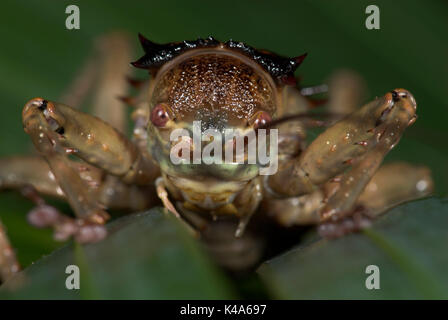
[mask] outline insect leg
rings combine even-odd
[[[59,185],[78,218],[77,223],[84,227],[79,229],[83,236],[79,236],[80,241],[89,241],[98,237],[90,231],[103,235],[104,231],[98,225],[103,224],[109,217],[100,204],[96,193],[89,192],[87,185],[67,155],[72,154],[112,175],[118,176],[122,180],[129,183],[139,183],[146,184],[154,178],[153,168],[147,159],[143,158],[136,147],[114,128],[101,120],[64,105],[53,103],[37,97],[26,104],[23,111],[23,119],[25,130],[30,136],[36,148],[46,160]]]
[[[325,216],[325,212],[329,213],[327,203],[322,211],[324,212],[323,221],[319,227],[319,233],[323,236],[332,238],[341,236],[347,233],[359,230],[370,225],[370,221],[391,208],[403,202],[424,197],[432,193],[433,189],[433,183],[429,169],[425,167],[413,165],[406,163],[392,163],[381,166],[364,189],[354,205],[350,207],[348,202],[340,205],[345,209],[338,210],[332,215]],[[339,191],[339,187],[337,182],[331,193],[336,195]],[[333,198],[330,195],[330,202]],[[344,178],[340,183],[344,183]]]
[[[391,208],[403,202],[418,199],[429,195],[433,190],[433,183],[429,169],[425,167],[402,162],[384,164],[378,169],[357,200],[354,207],[362,210],[365,219],[374,218]],[[319,213],[321,209],[325,204],[325,198],[329,197],[337,191],[340,185],[340,176],[324,185],[321,189],[316,190],[315,192],[298,197],[279,199],[268,198],[263,203],[263,210],[271,216],[280,224],[285,226],[315,224],[319,223],[321,219]],[[342,235],[353,230],[357,227],[352,219],[345,219],[345,221],[329,222],[324,223],[321,228],[323,235],[330,236]],[[352,230],[346,227],[352,225]]]
[[[257,209],[259,205],[262,198],[262,190],[261,185],[258,180],[254,180],[254,181],[247,185],[237,197],[235,198],[234,203],[238,211],[238,215],[240,216],[240,220],[237,228],[235,232],[235,237],[241,237],[243,234],[248,223],[250,219]]]
[[[36,148],[45,156],[46,153],[55,153],[66,156],[72,155],[83,160],[91,165],[99,168],[110,174],[121,178],[124,182],[142,185],[151,184],[159,174],[158,168],[148,159],[142,155],[138,148],[122,134],[113,127],[100,119],[62,104],[56,103],[39,98],[34,98],[25,105],[23,112],[23,119],[25,130],[31,137]]]
[[[367,166],[357,169],[367,173],[364,185],[368,182],[385,155],[397,144],[405,129],[416,120],[416,104],[414,98],[407,90],[397,89],[371,102],[329,127],[322,133],[298,156],[282,166],[276,174],[269,177],[267,184],[269,189],[280,196],[299,196],[311,192],[334,177],[340,175],[356,165],[362,167],[361,161]]]
[[[328,85],[329,89],[328,94],[328,104],[327,109],[332,114],[347,115],[357,110],[365,96],[366,88],[364,81],[358,74],[350,70],[339,70],[332,74],[328,80]]]
[[[97,65],[99,77],[93,101],[93,114],[111,125],[119,131],[125,133],[127,129],[127,122],[128,118],[127,111],[127,107],[117,98],[124,96],[128,93],[129,87],[126,78],[132,71],[129,63],[132,58],[132,43],[128,35],[120,32],[114,32],[96,39],[96,46],[98,53]]]
[[[398,142],[406,128],[415,121],[416,104],[414,98],[407,90],[397,89],[368,104],[332,126],[316,138],[294,163],[292,161],[267,181],[267,188],[277,195],[298,196],[312,192],[338,175],[339,187],[326,200],[325,204],[319,211],[322,222],[338,220],[357,212],[355,208],[357,201],[364,189],[378,169],[384,157]]]
[[[56,197],[64,197],[63,191],[60,189],[58,184],[45,159],[39,156],[12,156],[10,157],[0,158],[0,189],[20,189],[28,185],[32,185],[39,193],[49,195]]]
[[[382,165],[372,178],[358,199],[357,204],[367,209],[366,211],[369,216],[375,217],[381,214],[390,208],[404,202],[424,197],[430,195],[433,191],[434,185],[429,168],[423,166],[410,164],[403,162],[395,162]]]
[[[48,205],[40,195],[44,195],[66,199],[64,192],[59,185],[46,160],[40,156],[14,156],[0,159],[0,189],[12,189],[19,190],[37,206],[31,210],[28,217],[30,223],[38,227],[53,227],[55,231],[55,238],[59,240],[65,240],[79,229],[73,219],[66,217],[59,213],[57,209]],[[102,170],[81,162],[69,161],[70,165],[79,175],[85,184],[89,193],[94,194],[101,206],[117,209],[141,210],[148,207],[155,202],[155,198],[150,196],[154,193],[152,186],[144,187],[125,184],[117,177],[109,175],[104,176]]]
[[[69,224],[75,225],[73,219],[60,215],[56,209],[46,204],[44,200],[39,195],[39,193],[61,198],[65,198],[65,195],[57,182],[46,161],[41,157],[36,156],[30,157],[17,156],[0,159],[0,189],[16,189],[21,190],[22,194],[34,203],[35,207],[28,214],[28,221],[35,226],[40,227],[46,227],[51,226],[56,230],[55,235],[55,239],[64,240],[75,233],[76,228],[70,228]],[[72,232],[67,234],[67,230],[72,230]]]
[[[196,237],[199,237],[199,233],[189,224],[185,221],[176,209],[173,203],[169,200],[167,191],[162,177],[158,177],[155,182],[157,194],[159,198],[160,198],[165,208],[175,216],[187,229],[190,233]]]
[[[94,42],[94,49],[83,66],[71,85],[65,91],[59,100],[68,105],[75,106],[79,108],[83,103],[89,92],[95,91],[93,98],[93,114],[107,122],[113,126],[121,132],[126,132],[126,126],[127,122],[126,113],[126,108],[118,98],[127,94],[128,88],[126,77],[131,71],[129,65],[132,58],[132,49],[131,42],[128,35],[120,32],[113,32],[97,38]]]
[[[371,132],[372,136],[364,139],[364,133],[358,134],[354,133],[354,137],[362,138],[355,142],[354,146],[367,149],[364,153],[359,154],[357,158],[353,158],[345,159],[344,162],[352,165],[342,176],[338,190],[329,198],[321,212],[321,216],[324,221],[332,217],[338,217],[345,214],[350,211],[368,183],[379,167],[384,157],[398,142],[406,128],[415,121],[416,102],[410,93],[402,89],[398,89],[387,94],[384,98],[384,104],[380,103],[380,108],[375,107],[370,115],[373,119],[366,122],[372,125],[371,129],[367,128]]]
[[[162,176],[156,179],[155,183],[158,197],[160,198],[165,208],[173,214],[176,218],[181,219],[182,219],[180,215],[173,204],[169,199],[168,197],[168,193],[165,187]]]
[[[374,122],[375,126],[369,129],[374,135],[367,139],[361,139],[355,142],[353,146],[367,149],[365,153],[361,153],[357,158],[351,158],[344,160],[344,163],[348,162],[350,166],[344,173],[341,178],[338,189],[334,194],[330,196],[324,207],[321,211],[322,219],[325,220],[332,216],[336,217],[349,211],[353,206],[381,164],[385,156],[398,142],[406,128],[415,121],[416,102],[410,93],[404,90],[399,89],[385,95],[385,106],[381,105],[379,116]],[[360,138],[364,135],[357,134]]]
[[[124,32],[112,32],[96,39],[93,53],[74,82],[71,86],[62,100],[68,105],[78,106],[81,104],[79,91],[83,92],[85,97],[87,90],[94,90],[93,103],[93,114],[108,123],[122,133],[126,133],[127,121],[127,108],[119,98],[128,95],[130,81],[136,87],[143,87],[143,83],[136,83],[127,77],[131,73],[129,62],[132,58],[132,43],[130,37]],[[143,197],[141,187],[123,184],[119,177],[108,175],[100,186],[99,195],[102,203],[109,207],[118,208],[129,208],[135,210],[142,210],[155,200],[150,197]],[[146,130],[148,116],[145,116],[149,109],[146,102],[146,90],[142,90],[135,100],[137,104],[132,116],[135,123],[133,141],[140,148],[140,152],[145,154],[146,158],[151,158],[147,151]]]
[[[318,224],[320,221],[319,210],[323,204],[323,192],[320,190],[316,190],[315,192],[297,197],[283,198],[285,199],[266,198],[262,203],[262,207],[264,212],[274,219],[281,225],[288,227],[294,225],[301,225]]]

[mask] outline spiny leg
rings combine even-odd
[[[328,85],[324,84],[316,87],[304,88],[300,90],[294,87],[289,86],[285,86],[282,91],[282,103],[279,108],[278,113],[283,117],[309,114],[314,107],[315,103],[304,95],[328,92],[326,102],[326,110],[331,121],[325,121],[330,124],[353,112],[357,109],[365,95],[365,85],[361,77],[353,71],[344,69],[334,72],[327,81]],[[294,121],[287,121],[277,126],[279,138],[279,161],[282,162],[292,156],[297,156],[305,147],[307,124],[299,119],[298,119]]]
[[[414,98],[409,92],[402,89],[398,89],[393,91],[385,96],[385,106],[381,106],[381,112],[375,122],[369,124],[374,126],[370,127],[374,136],[369,139],[361,139],[354,142],[355,146],[359,146],[368,150],[357,158],[348,158],[343,161],[351,163],[351,168],[342,175],[338,190],[330,197],[321,211],[322,219],[326,220],[330,218],[335,219],[348,213],[353,207],[355,203],[381,164],[385,156],[399,141],[405,129],[416,120],[416,104]]]
[[[322,236],[329,237],[338,237],[350,232],[359,230],[370,225],[370,221],[387,211],[387,210],[404,202],[421,198],[430,195],[433,191],[433,183],[430,170],[426,167],[400,162],[382,165],[379,169],[373,176],[362,192],[351,209],[351,215],[345,215],[332,217],[324,222],[319,226],[319,232]],[[331,193],[337,192],[339,186],[334,185]]]
[[[88,91],[94,90],[92,113],[122,133],[126,133],[127,121],[127,112],[124,102],[128,103],[127,99],[120,99],[128,94],[130,82],[134,87],[143,88],[142,83],[131,80],[128,76],[131,72],[129,64],[132,58],[132,43],[128,34],[121,32],[113,32],[95,39],[94,52],[67,93],[66,99],[73,102],[65,104],[78,106],[80,102],[78,91],[83,91],[85,96]],[[142,197],[142,188],[124,184],[118,176],[107,175],[99,188],[99,197],[104,205],[115,208],[131,208],[135,210],[141,210],[153,203],[154,199],[148,196]],[[146,133],[147,119],[146,114],[149,109],[146,100],[146,90],[142,90],[136,100],[136,108],[132,115],[135,124],[133,142],[140,148],[140,152],[150,159],[147,149]],[[151,183],[150,189],[148,193],[154,193],[154,188]],[[74,95],[69,94],[74,91]]]
[[[95,50],[75,80],[63,96],[62,101],[70,102],[74,105],[81,105],[91,90],[96,87],[96,93],[94,97],[94,114],[101,117],[107,122],[111,123],[121,131],[125,131],[126,123],[124,105],[116,98],[127,93],[126,75],[129,71],[129,62],[132,58],[130,40],[126,34],[114,32],[101,37],[95,41]],[[65,197],[64,193],[57,182],[46,161],[39,157],[16,157],[1,159],[0,177],[2,181],[0,188],[9,188],[27,190],[29,186],[34,186],[36,195],[42,194],[60,197]],[[145,187],[131,186],[122,182],[120,178],[113,176],[106,176],[104,182],[95,177],[100,170],[87,165],[67,160],[67,169],[71,165],[89,187],[89,193],[97,194],[103,205],[122,208],[142,208],[147,206],[153,199],[144,196]],[[56,212],[57,210],[45,204],[45,206],[37,207],[31,212]],[[98,187],[95,191],[94,185]]]
[[[126,133],[127,123],[127,105],[130,101],[125,98],[129,93],[129,84],[138,90],[146,88],[147,82],[133,80],[128,76],[131,72],[129,63],[132,58],[132,41],[128,34],[121,32],[113,32],[95,39],[95,56],[98,82],[93,100],[93,114],[106,122],[122,133]],[[153,183],[147,187],[142,187],[123,183],[120,177],[112,175],[107,175],[99,188],[99,198],[107,207],[120,208],[127,208],[135,210],[141,210],[148,207],[155,202],[155,198],[147,195],[156,193]],[[139,152],[150,162],[151,157],[147,150],[147,122],[149,118],[149,106],[146,100],[147,90],[140,90],[138,97],[132,99],[136,109],[132,112],[132,118],[134,125],[132,141],[139,148]],[[155,165],[152,170],[158,172]]]
[[[4,158],[0,159],[0,189],[16,189],[21,191],[23,195],[34,203],[36,207],[28,213],[28,221],[35,226],[40,227],[53,225],[56,230],[56,222],[59,222],[58,227],[62,226],[62,219],[56,219],[59,215],[58,211],[54,208],[46,204],[44,200],[37,194],[39,193],[50,195],[54,197],[64,198],[64,193],[55,180],[54,176],[45,160],[38,156],[31,156],[29,157],[19,156]],[[55,232],[55,239],[66,240],[60,232]]]
[[[12,156],[10,157],[0,158],[0,190],[7,189],[20,189],[25,186],[32,185],[39,193],[61,198],[64,197],[63,191],[59,186],[45,159],[39,156]]]
[[[59,98],[59,100],[69,105],[77,106],[81,106],[86,98],[92,87],[96,79],[98,74],[97,69],[98,58],[95,54],[91,54],[86,61],[71,83],[67,87]]]
[[[398,89],[368,104],[332,126],[316,138],[311,144],[298,158],[292,160],[275,175],[270,177],[267,183],[267,187],[274,194],[280,196],[297,196],[313,192],[336,176],[341,175],[338,189],[326,200],[326,204],[319,210],[322,223],[330,219],[341,219],[354,212],[354,207],[358,198],[378,168],[387,152],[395,146],[406,128],[415,121],[416,104],[412,95],[404,89]]]
[[[62,214],[55,208],[47,204],[43,198],[41,197],[33,186],[29,185],[21,189],[23,195],[34,203],[35,207],[29,212],[27,217],[30,224],[39,228],[51,227],[55,230],[54,235],[55,240],[64,241],[73,236],[79,242],[94,242],[100,240],[105,237],[106,233],[105,229],[100,224],[88,223],[81,219],[76,220]]]
[[[25,130],[31,137],[36,148],[46,160],[59,185],[78,218],[78,224],[102,224],[108,219],[108,215],[102,208],[95,194],[89,192],[79,173],[68,158],[67,153],[72,154],[92,165],[99,167],[108,173],[119,177],[125,182],[129,183],[146,184],[154,179],[153,165],[139,153],[137,148],[120,133],[112,127],[99,119],[88,115],[67,106],[36,98],[27,103],[23,112],[23,118]]]
[[[25,130],[31,137],[36,148],[47,158],[46,153],[62,156],[72,155],[90,164],[103,170],[107,173],[121,178],[125,182],[140,185],[146,185],[155,180],[159,172],[154,167],[153,163],[142,155],[136,146],[121,133],[109,124],[100,119],[62,104],[38,98],[29,101],[25,106],[23,112],[23,119]]]
[[[60,240],[65,240],[70,236],[81,237],[80,232],[86,233],[92,226],[87,226],[81,230],[80,226],[74,219],[61,215],[57,209],[47,204],[39,194],[43,194],[65,199],[65,195],[56,180],[48,164],[42,157],[36,156],[25,157],[23,156],[14,156],[16,157],[2,158],[0,161],[0,171],[1,189],[15,189],[20,190],[23,195],[34,203],[35,207],[28,213],[28,221],[33,225],[37,227],[47,227],[52,226],[55,230],[55,239]],[[88,183],[94,180],[99,181],[98,173],[92,172],[82,174],[82,178]],[[81,167],[79,163],[73,163],[74,168]],[[87,185],[88,192],[92,192],[91,188]]]
[[[62,241],[71,235],[67,233],[59,232],[57,230],[67,230],[67,225],[60,227],[61,222],[74,221],[70,220],[54,219],[54,217],[60,215],[57,209],[47,204],[41,196],[47,196],[65,199],[65,195],[56,180],[47,162],[43,157],[37,156],[13,156],[0,159],[0,190],[7,189],[20,190],[22,194],[34,203],[37,206],[31,210],[28,216],[28,220],[34,225],[38,227],[45,227],[52,226],[56,229],[55,238]],[[95,194],[98,198],[101,205],[113,209],[122,209],[136,211],[149,207],[154,201],[152,194],[148,188],[125,184],[119,180],[114,182],[112,187],[109,182],[109,178],[119,178],[109,175],[105,177],[103,171],[85,163],[80,162],[70,161],[70,165],[76,170],[85,183],[89,193]]]
[[[433,183],[429,169],[423,166],[415,165],[403,162],[383,164],[372,178],[365,188],[356,202],[355,207],[361,209],[365,219],[376,218],[387,210],[404,202],[421,198],[427,196],[433,192]],[[327,183],[321,188],[312,193],[297,197],[281,199],[268,199],[263,202],[263,210],[273,217],[279,224],[286,226],[316,224],[321,220],[319,212],[325,204],[324,199],[337,191],[339,184],[336,177],[335,181],[331,181]],[[325,236],[331,237],[343,235],[348,232],[356,230],[358,226],[349,218],[342,223],[338,222],[329,222],[322,224],[319,228],[320,233]]]
[[[341,115],[347,115],[355,111],[362,104],[366,91],[365,84],[362,78],[354,71],[342,69],[344,70],[339,70],[333,73],[328,80],[328,85],[329,89],[328,94],[328,104],[327,108],[330,113]]]
[[[56,180],[46,160],[40,156],[9,156],[11,157],[0,158],[0,190],[7,189],[13,189],[18,190],[31,185],[40,194],[58,198],[65,199],[65,195]],[[70,161],[70,165],[79,172],[80,176],[88,186],[90,192],[95,192],[95,190],[101,183],[103,172],[97,168],[81,162]]]
[[[270,198],[266,197],[261,204],[262,209],[266,214],[274,219],[278,223],[283,226],[288,227],[295,225],[308,225],[317,224],[320,222],[319,211],[323,204],[323,192],[319,189],[312,193],[303,195],[298,197],[280,198]]]
[[[428,196],[434,191],[434,185],[430,169],[424,166],[410,164],[403,162],[394,162],[382,165],[378,171],[372,178],[358,199],[357,204],[367,208],[369,216],[376,217],[388,209],[404,202]]]
[[[399,92],[395,91],[373,101],[327,129],[321,134],[307,147],[305,151],[285,165],[274,175],[270,176],[267,182],[269,188],[280,196],[297,196],[314,191],[319,186],[327,182],[334,177],[343,173],[370,151],[382,147],[382,153],[386,152],[386,145],[392,148],[401,136],[405,128],[415,120],[415,103],[412,96],[402,89]],[[407,97],[399,98],[399,94]]]
[[[99,75],[98,83],[93,101],[93,114],[111,125],[122,133],[126,133],[127,127],[127,108],[118,98],[127,94],[129,89],[127,77],[131,71],[129,63],[132,58],[132,43],[130,37],[126,34],[119,32],[115,32],[101,37],[95,41],[99,57],[97,66]]]
[[[118,97],[126,95],[128,90],[128,86],[126,78],[130,71],[129,63],[132,58],[132,47],[130,38],[127,34],[120,32],[113,32],[95,39],[94,44],[94,49],[74,80],[65,91],[60,100],[65,104],[79,108],[83,103],[90,92],[94,91],[92,113],[113,126],[118,130],[125,133],[127,123],[125,107]]]

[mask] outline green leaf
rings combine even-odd
[[[410,2],[405,0],[388,1],[384,0],[330,1],[326,0],[300,1],[182,1],[173,6],[169,1],[142,1],[134,5],[122,0],[76,0],[81,12],[81,30],[70,31],[65,28],[65,8],[74,2],[70,0],[28,0],[25,7],[20,1],[2,1],[1,20],[5,27],[0,30],[0,36],[9,49],[0,51],[0,95],[2,103],[0,122],[0,155],[31,154],[34,149],[28,136],[24,133],[21,122],[21,111],[26,101],[37,96],[57,100],[69,85],[89,55],[96,37],[113,30],[124,30],[135,37],[135,59],[143,53],[138,43],[137,33],[141,32],[156,42],[178,41],[212,35],[221,40],[237,39],[259,48],[266,48],[283,55],[294,56],[307,52],[310,54],[298,71],[303,86],[320,84],[336,69],[347,68],[357,71],[366,80],[369,92],[365,102],[396,87],[404,87],[413,93],[418,103],[418,121],[408,129],[398,145],[387,157],[385,161],[394,160],[407,161],[429,166],[434,173],[437,194],[445,196],[448,192],[448,157],[446,121],[448,113],[446,94],[448,86],[446,55],[448,44],[446,39],[448,2],[440,0]],[[27,225],[25,214],[31,209],[31,205],[12,193],[1,193],[0,198],[0,216],[6,227],[21,264],[26,266],[60,245],[54,242],[50,230],[37,230]],[[381,30],[367,30],[364,25],[366,17],[365,10],[368,4],[377,4],[381,11]],[[66,206],[62,212],[71,213]],[[138,77],[146,78],[144,71]]]
[[[361,234],[355,234],[335,240],[320,239],[294,249],[285,254],[263,264],[258,271],[261,276],[276,297],[292,299],[448,299],[448,276],[446,269],[448,262],[447,248],[448,244],[448,203],[444,200],[432,198],[403,205],[392,210],[377,221],[372,228],[366,230]],[[377,265],[380,271],[380,289],[368,290],[365,285],[366,279],[370,274],[365,273],[368,265]]]
[[[427,165],[434,173],[436,193],[444,196],[448,194],[448,157],[446,121],[448,113],[446,94],[448,86],[446,51],[448,47],[446,39],[448,1],[438,0],[409,2],[405,0],[389,1],[384,0],[330,1],[326,0],[300,1],[291,0],[269,1],[182,1],[173,6],[169,1],[144,1],[132,5],[128,2],[119,0],[75,1],[81,11],[81,30],[70,31],[65,28],[65,8],[74,2],[70,0],[28,0],[26,7],[18,1],[2,1],[1,20],[4,27],[0,31],[3,43],[7,44],[7,50],[0,51],[0,95],[2,103],[0,122],[0,155],[31,154],[34,149],[21,124],[21,110],[26,101],[37,96],[57,100],[70,84],[88,56],[97,37],[113,30],[123,30],[135,36],[135,59],[143,53],[138,44],[137,33],[141,32],[156,42],[178,41],[212,35],[221,40],[238,39],[258,48],[264,48],[292,57],[308,51],[308,58],[298,71],[303,86],[320,84],[336,69],[345,68],[356,70],[366,81],[369,91],[366,101],[397,87],[409,89],[417,99],[419,119],[405,134],[396,148],[387,156],[386,161],[397,160]],[[22,266],[27,266],[62,245],[52,240],[51,230],[33,228],[27,224],[26,214],[33,206],[15,193],[0,193],[0,215]],[[370,3],[378,5],[381,12],[381,30],[367,30],[364,25],[366,17],[365,10]],[[86,260],[90,259],[86,248],[81,248]],[[72,212],[68,206],[59,208],[65,213]],[[86,296],[95,295],[95,288],[88,291]],[[138,77],[145,78],[147,73],[141,71]],[[435,237],[437,243],[447,242]],[[181,259],[176,259],[169,264],[173,265]],[[54,259],[58,253],[46,259]],[[434,264],[441,260],[436,257]]]
[[[233,294],[222,275],[215,269],[202,253],[195,239],[173,218],[165,216],[160,209],[153,209],[147,212],[125,217],[112,222],[108,227],[109,235],[105,240],[95,244],[81,245],[72,243],[42,259],[8,281],[0,289],[0,299],[201,299],[217,299],[232,298]],[[80,268],[80,290],[68,290],[65,286],[66,279],[69,275],[65,273],[66,267],[74,264]]]

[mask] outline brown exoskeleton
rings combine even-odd
[[[310,144],[306,145],[307,127],[316,123],[309,115],[314,103],[304,95],[313,88],[299,90],[293,74],[306,55],[290,59],[234,41],[223,43],[210,38],[160,45],[139,36],[145,55],[132,65],[150,71],[150,82],[129,81],[136,87],[145,89],[135,97],[121,99],[135,107],[133,118],[135,125],[132,139],[126,138],[124,110],[115,96],[126,94],[122,80],[130,54],[126,39],[119,35],[110,35],[100,43],[102,63],[89,62],[63,101],[66,105],[38,97],[27,102],[23,110],[23,124],[40,156],[1,158],[0,173],[1,188],[20,188],[23,194],[35,202],[36,206],[28,215],[29,221],[36,226],[55,228],[55,238],[63,240],[72,236],[79,242],[99,241],[107,235],[103,224],[110,218],[105,208],[126,208],[136,211],[156,205],[160,198],[165,207],[211,244],[210,248],[224,266],[236,267],[255,263],[259,257],[259,249],[246,251],[240,249],[250,242],[250,231],[243,233],[251,217],[264,216],[272,219],[284,226],[318,224],[322,236],[335,237],[367,226],[370,218],[403,201],[421,197],[432,191],[432,181],[428,169],[403,163],[380,166],[385,155],[397,144],[405,129],[416,120],[416,102],[411,93],[403,89],[395,89],[360,108],[356,108],[359,87],[350,73],[339,74],[330,84],[328,105],[331,112],[345,115],[336,120]],[[260,176],[260,165],[174,164],[170,158],[170,134],[175,128],[190,131],[194,120],[201,120],[205,129],[232,129],[245,131],[278,128],[279,169],[274,175]],[[4,277],[18,269],[6,237],[1,230],[0,235],[0,260]],[[94,108],[97,117],[82,112],[68,105],[78,105],[94,80],[100,85]],[[63,215],[43,201],[39,193],[66,199],[74,211],[76,219]],[[240,251],[235,259],[223,254],[232,250]]]

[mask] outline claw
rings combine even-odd
[[[82,243],[92,243],[100,241],[104,239],[107,235],[107,231],[105,226],[104,225],[94,224],[89,224],[83,226],[79,228],[74,237],[77,242]]]
[[[58,210],[51,206],[43,204],[34,208],[28,213],[27,218],[28,222],[32,225],[38,228],[42,228],[49,227],[56,225],[60,219],[61,215]]]
[[[341,237],[350,233],[358,232],[362,230],[371,226],[371,218],[363,213],[363,209],[357,208],[350,216],[346,216],[343,218],[335,218],[335,216],[332,216],[331,221],[324,222],[319,225],[318,230],[319,234],[323,237],[332,239]]]

